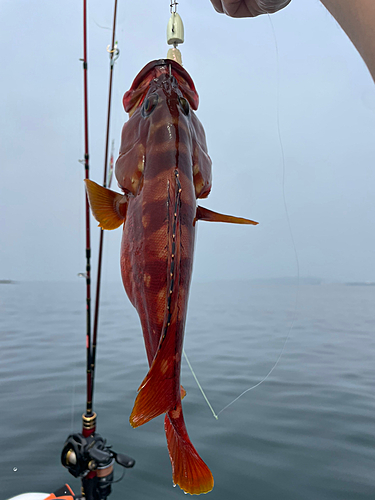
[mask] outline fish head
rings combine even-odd
[[[142,187],[143,177],[146,166],[155,151],[168,143],[172,143],[177,149],[183,142],[190,152],[192,174],[197,198],[207,196],[211,187],[211,161],[207,153],[207,149],[204,130],[194,112],[198,108],[199,99],[193,81],[185,69],[176,62],[169,59],[154,61],[145,66],[135,78],[131,87],[124,95],[123,102],[125,110],[131,116],[123,128],[119,159],[116,163],[116,177],[121,188],[128,194],[136,196]]]
[[[155,144],[165,143],[172,140],[175,145],[182,142],[186,144],[191,143],[193,130],[191,124],[191,104],[181,89],[175,76],[163,72],[159,77],[155,78],[150,82],[148,90],[133,116],[139,115],[140,123],[143,119],[143,132],[147,137],[147,141],[151,141]]]

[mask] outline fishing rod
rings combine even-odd
[[[106,500],[111,492],[111,486],[113,482],[113,467],[115,462],[125,468],[132,468],[135,463],[134,459],[123,454],[116,453],[96,431],[96,414],[93,410],[93,398],[95,363],[101,269],[103,241],[103,233],[101,229],[98,269],[98,278],[96,296],[94,330],[93,338],[91,338],[91,275],[90,210],[87,194],[85,194],[86,211],[85,213],[86,233],[86,369],[87,373],[86,378],[86,411],[82,416],[82,432],[69,435],[63,447],[61,455],[61,462],[75,478],[81,478],[82,488],[82,496],[87,500]],[[85,172],[85,179],[89,179],[88,105],[87,74],[88,70],[87,55],[87,0],[83,0],[83,52],[84,90],[84,110],[85,154],[84,158]],[[117,11],[117,0],[115,0],[112,45],[110,52],[110,84],[108,106],[105,161],[104,187],[107,181],[107,167],[112,84],[113,66],[118,54],[117,45],[115,45],[115,27]]]
[[[112,90],[114,64],[119,56],[119,51],[117,47],[117,42],[115,42],[115,35],[117,12],[117,0],[115,0],[114,9],[111,48],[107,47],[107,50],[110,55],[110,73],[109,82],[108,103],[107,114],[106,137],[104,163],[103,187],[107,188],[107,170],[109,146],[110,118],[111,114]],[[100,235],[98,261],[96,290],[95,309],[94,315],[93,338],[92,347],[91,370],[92,374],[91,385],[91,396],[93,396],[94,386],[96,352],[98,325],[99,311],[101,280],[102,258],[104,234],[104,230],[100,227]],[[111,175],[108,184],[109,188],[112,176]]]
[[[67,439],[63,447],[61,458],[62,463],[74,477],[81,478],[82,486],[82,493],[86,500],[106,500],[111,492],[111,486],[113,482],[113,466],[115,461],[124,468],[131,468],[136,463],[133,459],[123,454],[116,453],[96,431],[96,414],[93,410],[93,398],[97,339],[100,297],[101,275],[104,234],[101,228],[100,235],[93,334],[91,338],[91,328],[90,247],[89,205],[86,194],[86,256],[88,260],[86,268],[87,296],[87,321],[86,330],[87,372],[87,386],[86,413],[82,415],[83,423],[82,433],[71,434]],[[110,70],[104,167],[103,187],[107,187],[107,172],[109,145],[109,137],[114,64],[119,54],[115,37],[117,10],[117,0],[115,0],[112,35],[112,44],[107,49],[110,55]],[[181,55],[177,47],[178,43],[183,43],[183,28],[176,10],[177,2],[173,0],[170,6],[172,15],[167,29],[168,35],[168,44],[173,45],[173,49],[169,50],[168,57],[181,63]],[[84,78],[85,127],[85,178],[89,180],[88,126],[87,57],[87,0],[83,0],[84,40],[84,56],[83,60]],[[111,167],[113,167],[113,158],[111,158]]]
[[[87,427],[90,429],[91,423],[95,424],[95,419],[92,410],[92,398],[91,389],[92,385],[91,358],[91,262],[90,264],[91,257],[90,210],[88,197],[86,193],[85,198],[85,215],[86,237],[86,358],[87,380],[86,415],[87,419],[83,423],[83,428]],[[84,125],[85,147],[84,166],[85,164],[85,179],[89,179],[89,136],[88,129],[89,125],[88,116],[88,77],[87,48],[87,1],[84,0],[83,5],[83,64],[84,86]]]

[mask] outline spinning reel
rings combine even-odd
[[[61,456],[61,464],[66,467],[73,476],[82,480],[82,486],[86,500],[106,500],[111,492],[111,486],[113,482],[113,466],[115,462],[125,468],[131,468],[135,465],[135,460],[128,456],[113,451],[110,446],[106,446],[106,440],[102,438],[99,434],[95,433],[87,437],[80,433],[76,433],[69,436],[64,444]]]

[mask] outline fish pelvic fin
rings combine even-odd
[[[183,386],[181,384],[180,388],[181,400],[184,399],[187,393]]]
[[[173,483],[178,485],[186,493],[193,495],[198,495],[203,493],[207,493],[213,489],[214,481],[211,471],[199,455],[191,442],[187,433],[183,418],[181,402],[178,402],[177,406],[166,414],[164,424],[168,449],[172,467]]]
[[[258,222],[249,219],[227,215],[221,214],[210,210],[198,205],[195,218],[194,223],[198,220],[202,220],[214,222],[220,222],[240,224],[246,224],[257,225]]]
[[[158,350],[155,356],[148,373],[138,389],[138,393],[129,420],[132,427],[137,427],[168,411],[175,406],[177,400],[183,392],[179,384],[179,367],[173,354],[173,336],[170,331],[161,340]]]
[[[92,212],[95,219],[99,222],[99,226],[103,229],[110,230],[116,229],[118,227],[125,221],[126,217],[128,202],[128,197],[126,196],[103,187],[88,179],[85,180],[87,194]]]

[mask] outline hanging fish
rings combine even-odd
[[[201,220],[248,224],[258,224],[251,220],[219,214],[197,205],[196,199],[207,197],[211,189],[211,161],[208,155],[204,130],[194,112],[198,106],[198,95],[191,77],[178,63],[168,59],[152,61],[141,70],[123,99],[124,109],[131,116],[123,127],[120,153],[115,167],[116,177],[123,194],[115,193],[86,179],[86,186],[93,214],[103,229],[113,229],[123,224],[123,235],[121,249],[121,270],[124,287],[131,302],[139,314],[150,368],[139,388],[130,420],[132,426],[137,427],[162,414],[166,413],[164,424],[173,474],[173,482],[186,492],[192,494],[208,493],[214,487],[212,474],[191,443],[184,422],[181,401],[185,394],[180,382],[180,369],[189,290],[192,270],[196,221]]]

